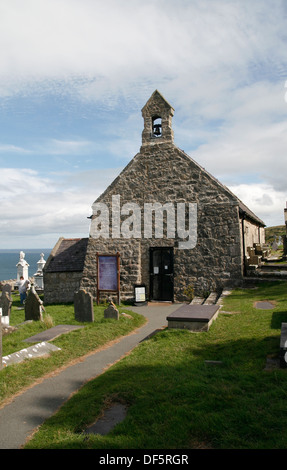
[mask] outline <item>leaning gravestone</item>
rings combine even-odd
[[[104,318],[112,318],[118,320],[119,320],[119,312],[114,303],[112,302],[110,302],[110,304],[107,309],[104,310]]]
[[[11,298],[11,296],[12,286],[9,284],[5,284],[2,288],[2,295],[3,293],[3,292],[7,292]]]
[[[30,320],[36,320],[34,321],[42,320],[42,310],[44,310],[43,303],[41,299],[39,297],[35,290],[35,288],[32,284],[30,291],[29,289],[27,297],[25,303],[25,321]]]
[[[8,292],[6,291],[2,291],[2,294],[0,298],[0,308],[2,308],[2,316],[4,317],[8,317],[9,319],[10,315],[12,302],[12,300]]]
[[[94,320],[93,299],[90,293],[89,293],[82,289],[80,289],[80,290],[74,293],[74,304],[75,320],[79,321],[80,322],[93,322]]]

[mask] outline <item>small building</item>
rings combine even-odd
[[[45,303],[73,302],[74,292],[78,290],[82,280],[84,265],[88,242],[88,238],[66,239],[61,237],[56,244],[50,254],[43,269],[44,285],[44,299]]]
[[[192,285],[197,293],[221,289],[227,286],[236,286],[242,283],[248,246],[265,243],[264,222],[258,217],[226,187],[183,151],[175,146],[172,125],[174,109],[156,89],[141,111],[144,123],[141,149],[93,205],[89,237],[77,240],[60,239],[51,254],[44,269],[45,302],[72,301],[75,289],[83,288],[97,298],[97,255],[120,255],[120,288],[122,301],[133,299],[135,285],[145,285],[148,300],[157,301],[185,301],[184,289]]]

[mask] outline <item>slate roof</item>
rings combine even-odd
[[[56,272],[79,272],[83,271],[84,264],[86,252],[87,250],[88,238],[84,238],[70,239],[61,238],[56,245],[49,258],[48,259],[44,268],[45,273]]]

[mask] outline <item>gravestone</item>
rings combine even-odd
[[[12,287],[10,284],[5,284],[2,288],[2,293],[5,292],[6,292],[10,295],[8,296],[11,297]]]
[[[74,304],[75,320],[79,321],[80,322],[93,322],[94,320],[93,299],[90,293],[89,293],[82,289],[80,289],[80,290],[74,293]]]
[[[104,318],[110,318],[114,319],[119,320],[119,312],[114,303],[112,302],[110,302],[110,305],[104,311]]]
[[[12,302],[12,300],[10,296],[6,291],[2,291],[2,294],[0,298],[0,308],[2,308],[2,316],[5,317],[7,316],[10,317],[11,308]]]
[[[35,290],[35,288],[33,284],[28,292],[28,294],[25,303],[25,321],[29,320],[33,320],[37,321],[42,320],[42,312],[44,309],[42,300],[39,297]]]
[[[272,250],[277,251],[278,249],[278,245],[275,240],[272,244]]]

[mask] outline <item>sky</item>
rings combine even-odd
[[[269,226],[283,225],[287,194],[287,0],[144,0],[0,0],[0,202],[1,206],[0,245],[2,249],[52,248],[60,237],[88,237],[93,203],[140,149],[143,124],[141,110],[156,88],[176,111],[173,118],[174,143],[224,184]]]

